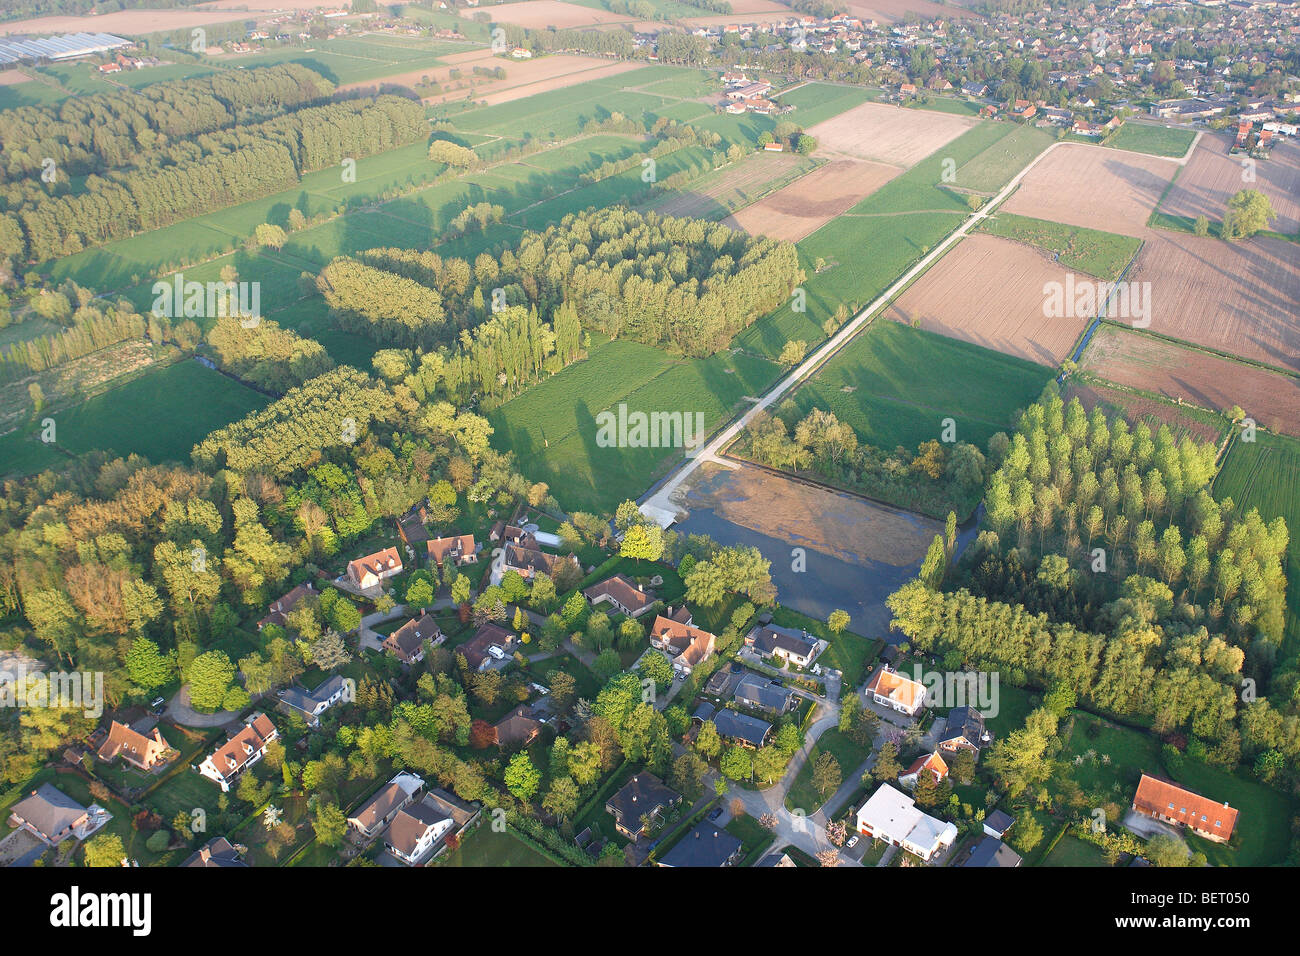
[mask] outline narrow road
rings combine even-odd
[[[728,464],[719,458],[720,451],[729,445],[758,412],[776,404],[850,341],[871,319],[880,308],[889,302],[973,229],[986,219],[1018,187],[1025,176],[1058,147],[1081,144],[1054,142],[1019,172],[993,197],[861,311],[838,332],[791,371],[729,425],[704,445],[690,452],[674,472],[645,497],[642,508],[660,508],[676,514],[680,510],[671,500],[672,496],[703,462]],[[1188,161],[1200,137],[1199,133],[1186,155],[1169,161],[1182,165]]]

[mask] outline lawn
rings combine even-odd
[[[1180,157],[1184,155],[1195,137],[1195,131],[1190,129],[1177,129],[1129,122],[1124,124],[1114,136],[1107,141],[1106,145],[1121,149],[1168,157]]]
[[[679,412],[703,416],[705,432],[714,430],[746,397],[761,394],[779,371],[773,363],[747,355],[722,353],[706,359],[681,359],[639,343],[617,340],[594,346],[589,357],[531,388],[488,415],[494,429],[493,446],[516,452],[526,477],[549,483],[567,510],[611,511],[623,500],[637,497],[683,453],[680,448],[631,448],[598,446],[596,415],[625,403],[629,412]]]
[[[435,865],[453,867],[554,867],[559,865],[549,857],[539,852],[510,831],[496,832],[489,827],[480,827],[476,830],[463,836],[461,845],[455,850],[446,852],[436,860]]]
[[[58,414],[56,421],[58,445],[78,455],[95,449],[112,450],[116,455],[139,454],[155,462],[169,461],[188,462],[191,447],[212,431],[269,403],[269,398],[191,360],[152,370],[124,385]]]
[[[1290,822],[1295,812],[1294,802],[1276,789],[1188,759],[1171,775],[1177,783],[1198,794],[1216,801],[1225,801],[1238,811],[1237,827],[1231,842],[1226,845],[1193,838],[1194,848],[1204,853],[1211,864],[1218,866],[1267,866],[1281,864],[1287,856],[1291,842]]]
[[[723,829],[742,840],[742,865],[752,865],[771,844],[774,838],[772,832],[763,826],[754,818],[745,813],[729,821]]]
[[[1103,851],[1098,847],[1067,834],[1060,840],[1046,859],[1038,865],[1048,867],[1108,867]]]
[[[1035,402],[1052,371],[1028,361],[897,323],[876,320],[834,356],[792,396],[800,419],[815,407],[831,411],[854,428],[861,440],[881,448],[915,448],[922,442],[939,438],[944,418],[955,419],[957,439],[983,447],[995,432],[1010,431],[1020,410]]]
[[[807,815],[814,813],[835,791],[822,795],[813,784],[813,767],[820,754],[831,753],[839,763],[842,776],[841,784],[849,781],[857,768],[870,755],[870,748],[861,746],[837,729],[833,728],[828,730],[819,737],[808,758],[800,768],[785,798],[785,806],[792,810],[802,808]]]
[[[1006,213],[999,214],[983,221],[981,228],[990,234],[1037,247],[1051,253],[1061,265],[1106,280],[1117,280],[1140,249],[1143,240],[1107,232]]]

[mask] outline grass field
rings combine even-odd
[[[1046,867],[1108,867],[1103,851],[1099,847],[1083,841],[1068,833],[1056,845],[1049,856],[1039,865]]]
[[[875,99],[873,92],[859,87],[844,86],[822,83],[809,83],[777,97],[782,104],[796,107],[787,118],[806,129],[847,110]]]
[[[1220,500],[1231,497],[1240,509],[1258,508],[1265,520],[1282,517],[1286,522],[1290,536],[1287,564],[1288,611],[1284,642],[1280,658],[1290,660],[1300,653],[1300,441],[1282,436],[1258,434],[1254,443],[1237,440],[1233,445],[1213,486],[1214,496]]]
[[[1084,272],[1101,279],[1117,280],[1142,246],[1140,239],[1097,230],[1063,224],[1007,213],[1001,213],[982,222],[982,230],[994,235],[1035,246],[1053,254],[1062,266]]]
[[[707,359],[681,360],[657,349],[627,341],[611,341],[595,346],[587,358],[537,385],[488,415],[494,429],[493,446],[516,452],[522,472],[534,481],[548,481],[565,509],[611,511],[621,501],[639,496],[681,453],[681,449],[598,447],[596,415],[626,402],[629,412],[675,412],[702,413],[706,431],[711,431],[747,396],[759,395],[780,371],[772,362],[741,354],[720,354]]]
[[[1011,132],[996,141],[956,170],[954,185],[979,192],[995,193],[1003,187],[1016,172],[1023,168],[1055,140],[1051,133],[1032,126],[1016,125]]]
[[[965,186],[960,171],[970,165],[971,177],[988,186],[990,192],[1002,186],[1019,170],[1001,166],[1001,178],[993,159],[986,165],[975,160],[1020,128],[1006,123],[984,122],[970,129],[853,207],[851,213],[862,214],[939,211],[969,212],[964,196],[945,187],[945,170],[952,170],[952,185]]]
[[[169,460],[188,463],[191,447],[213,430],[267,404],[270,399],[192,360],[153,370],[126,384],[56,415],[57,443],[77,455],[96,449],[111,450],[118,455],[137,453],[155,462]]]
[[[837,729],[832,728],[824,732],[817,740],[811,751],[807,760],[800,768],[785,798],[785,804],[790,810],[801,809],[810,817],[833,793],[821,794],[812,783],[814,763],[822,753],[831,753],[841,766],[842,782],[849,782],[856,768],[869,756],[870,748],[863,748]]]
[[[1105,144],[1116,148],[1166,157],[1180,157],[1184,155],[1195,137],[1195,131],[1188,129],[1175,129],[1141,124],[1127,123]]]
[[[1017,411],[1033,403],[1052,374],[1051,370],[1027,361],[908,326],[877,320],[853,339],[793,395],[800,418],[815,407],[828,410],[853,427],[862,441],[888,450],[900,445],[913,449],[921,442],[939,438],[944,418],[955,419],[957,439],[984,447],[994,432],[1011,430]]]
[[[487,827],[480,827],[473,832],[463,835],[461,845],[458,849],[444,853],[436,862],[436,866],[457,867],[556,867],[557,863],[539,852],[509,831],[498,833]]]

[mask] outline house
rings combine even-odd
[[[183,862],[180,866],[190,868],[247,868],[248,864],[241,859],[241,848],[231,843],[224,837],[217,837],[205,844]]]
[[[817,657],[824,645],[805,631],[782,627],[769,623],[761,623],[753,628],[745,638],[745,644],[764,657],[775,657],[801,667],[809,667]]]
[[[404,543],[413,547],[429,541],[429,534],[426,526],[427,512],[422,502],[411,508],[407,513],[396,519],[397,528],[399,536]]]
[[[878,704],[910,716],[915,716],[923,709],[925,700],[925,689],[922,684],[907,677],[888,667],[882,667],[875,672],[865,688],[866,693]]]
[[[297,687],[289,687],[279,692],[278,696],[285,711],[302,715],[310,727],[318,726],[320,717],[326,710],[345,698],[349,686],[345,678],[339,675],[333,675],[312,690],[308,691]]]
[[[409,865],[423,865],[441,852],[449,836],[463,832],[478,816],[478,811],[442,789],[434,788],[426,793],[419,801],[399,809],[394,816],[385,839],[385,846],[394,857]]]
[[[114,719],[111,723],[107,737],[95,756],[100,760],[110,762],[120,755],[127,763],[145,771],[150,771],[167,761],[163,758],[171,749],[157,725],[156,719],[148,717],[129,726]]]
[[[857,824],[858,832],[900,847],[928,862],[938,853],[953,844],[958,833],[955,825],[930,816],[915,807],[914,799],[887,784],[882,784],[857,812]]]
[[[397,813],[418,797],[424,786],[424,780],[416,774],[400,771],[364,805],[348,818],[347,822],[352,831],[364,841],[372,840],[387,826],[392,822]]]
[[[1136,791],[1132,807],[1134,811],[1166,823],[1186,826],[1199,835],[1216,842],[1227,842],[1232,835],[1239,812],[1225,802],[1221,804],[1180,787],[1173,783],[1156,778],[1143,773]]]
[[[981,867],[1012,868],[1019,867],[1023,859],[1013,850],[999,839],[992,837],[985,837],[976,847],[962,867]]]
[[[522,703],[493,726],[494,742],[501,748],[520,749],[529,745],[538,737],[544,725],[532,717],[528,705]]]
[[[430,562],[435,563],[441,567],[449,560],[454,561],[458,566],[471,563],[477,563],[477,543],[473,535],[464,534],[433,539],[427,541],[427,551]]]
[[[765,745],[772,730],[771,724],[751,716],[742,714],[730,709],[723,709],[714,716],[714,723],[718,734],[725,738],[740,742],[744,746],[758,748]]]
[[[772,142],[764,145],[764,151],[771,152],[784,152],[785,148],[784,144],[777,142]]]
[[[910,83],[905,83],[900,85],[900,94],[906,96],[915,96],[918,91],[917,85]]]
[[[594,606],[601,603],[608,603],[617,611],[631,617],[638,617],[648,611],[655,602],[654,595],[624,576],[620,574],[585,589],[582,594]]]
[[[766,856],[755,865],[758,868],[794,868],[797,866],[793,860],[787,853],[781,852],[767,854]]]
[[[218,784],[223,792],[228,792],[231,784],[240,774],[260,760],[264,755],[268,744],[279,737],[278,731],[265,713],[257,712],[250,717],[243,728],[239,731],[200,764],[199,772]]]
[[[1007,812],[999,809],[994,811],[987,816],[983,822],[983,830],[985,834],[1001,840],[1014,823],[1014,818]]]
[[[86,808],[49,783],[44,783],[11,808],[9,826],[25,828],[48,846],[55,846],[70,836],[82,841],[112,817],[96,804]]]
[[[297,605],[303,599],[317,594],[310,581],[297,586],[269,605],[268,614],[256,624],[259,631],[267,624],[274,624],[282,628],[286,626],[287,616]]]
[[[1037,112],[1037,108],[1035,104],[1026,100],[1017,100],[1008,106],[1008,112],[1013,116],[1019,119],[1026,120],[1032,118]]]
[[[689,611],[684,606],[674,613],[670,607],[667,615],[658,615],[651,628],[650,637],[651,645],[667,654],[678,677],[683,678],[689,675],[693,669],[713,652],[716,639],[713,634],[694,627]],[[684,613],[685,621],[681,620]]]
[[[977,709],[967,706],[952,708],[948,715],[945,726],[939,737],[939,749],[951,754],[964,750],[978,757],[981,750],[991,743],[992,737],[985,728],[983,715]]]
[[[517,639],[515,635],[498,625],[490,622],[482,625],[471,639],[458,649],[465,657],[468,665],[473,670],[480,672],[486,671],[490,667],[493,660],[505,660],[514,649]]]
[[[905,771],[899,777],[900,784],[910,789],[914,789],[921,773],[930,773],[937,784],[948,777],[948,766],[937,751],[920,757]]]
[[[364,590],[379,586],[384,581],[403,572],[403,564],[396,548],[391,547],[370,555],[351,561],[347,567],[347,578],[358,588]]]
[[[646,821],[657,821],[661,813],[680,803],[682,796],[665,785],[659,777],[647,771],[642,771],[633,777],[606,802],[606,810],[613,817],[617,830],[631,840],[637,840],[646,829]]]
[[[540,573],[554,577],[557,566],[567,562],[577,566],[577,560],[573,555],[559,556],[548,554],[536,549],[508,543],[505,549],[503,571],[515,570],[527,581],[532,581],[536,575]]]
[[[785,714],[799,698],[793,690],[784,686],[777,680],[753,673],[743,676],[736,687],[733,697],[735,702],[750,709],[760,710],[778,715]]]
[[[446,640],[433,615],[422,613],[420,617],[409,620],[385,638],[382,645],[387,652],[392,654],[404,664],[410,665],[420,662],[424,657],[427,645],[436,646]]]
[[[743,845],[739,838],[705,820],[700,823],[674,846],[656,865],[663,867],[722,867],[736,865],[741,857]]]

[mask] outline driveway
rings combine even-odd
[[[223,711],[210,714],[199,713],[190,706],[188,685],[183,685],[167,706],[166,715],[172,722],[186,727],[208,728],[219,727],[238,722],[239,713]]]

